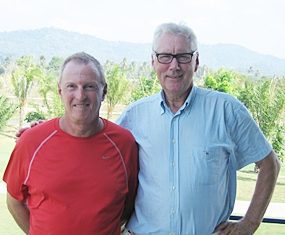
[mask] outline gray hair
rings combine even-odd
[[[99,81],[104,85],[106,85],[105,74],[104,76],[104,71],[99,61],[89,54],[88,54],[84,52],[78,52],[66,58],[61,68],[60,79],[61,81],[62,75],[62,74],[67,64],[72,61],[76,61],[76,62],[85,64],[86,65],[90,63],[94,66],[97,71],[99,76],[101,80]]]
[[[164,33],[171,33],[171,34],[184,36],[188,41],[190,47],[192,51],[196,51],[198,49],[197,40],[196,36],[191,28],[184,24],[168,23],[163,23],[156,28],[153,39],[153,50],[155,51],[157,50],[157,46],[158,40]]]

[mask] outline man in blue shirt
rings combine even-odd
[[[153,44],[152,64],[162,87],[162,92],[138,101],[130,105],[116,122],[132,132],[139,146],[140,166],[138,191],[135,204],[135,210],[127,226],[133,234],[142,235],[207,235],[215,233],[220,235],[229,234],[249,235],[254,233],[258,227],[269,203],[276,183],[280,165],[270,145],[244,106],[236,99],[224,93],[199,88],[193,85],[193,76],[199,66],[199,57],[196,37],[190,27],[170,23],[160,25],[155,32]],[[236,195],[236,171],[249,164],[254,162],[259,166],[259,172],[254,193],[249,207],[243,219],[235,223],[227,221],[233,209]]]
[[[199,57],[196,38],[193,32],[188,26],[169,23],[160,25],[155,32],[153,44],[152,64],[163,90],[159,93],[140,100],[130,105],[118,120],[120,125],[130,130],[135,137],[139,147],[140,162],[139,185],[135,205],[135,210],[128,224],[128,228],[133,234],[142,235],[164,235],[168,234],[183,235],[234,234],[253,234],[259,226],[272,195],[279,170],[280,165],[270,145],[244,106],[237,100],[227,94],[200,88],[193,85],[193,76],[199,66]],[[236,195],[236,171],[245,166],[255,162],[260,169],[251,203],[243,219],[235,223],[227,221],[233,209]]]

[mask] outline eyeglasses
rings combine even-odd
[[[176,58],[177,62],[183,64],[185,64],[190,63],[194,54],[198,53],[198,51],[196,51],[189,53],[169,54],[171,53],[157,53],[155,50],[154,52],[155,54],[159,63],[166,64],[168,64],[172,62],[173,58]]]

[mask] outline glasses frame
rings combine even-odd
[[[162,64],[170,64],[173,60],[175,58],[177,62],[177,63],[182,64],[186,64],[191,63],[193,56],[199,52],[196,50],[192,52],[186,53],[170,54],[172,53],[159,53],[153,50],[154,53],[156,57],[158,62]],[[180,62],[178,58],[180,57],[178,56],[182,56],[184,55],[190,55],[191,57],[190,61],[188,62]],[[170,56],[172,57],[170,61],[168,62],[162,62],[159,60],[159,56],[161,55]]]

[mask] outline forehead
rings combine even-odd
[[[191,46],[187,38],[183,35],[179,35],[171,33],[163,33],[157,40],[156,44],[156,48],[157,52],[176,53],[182,52],[181,53],[192,51],[191,50]]]
[[[98,81],[100,78],[99,73],[96,67],[91,63],[87,63],[87,64],[82,62],[73,60],[67,63],[62,73],[61,80],[67,80],[69,81],[79,79],[89,80],[93,80]]]

